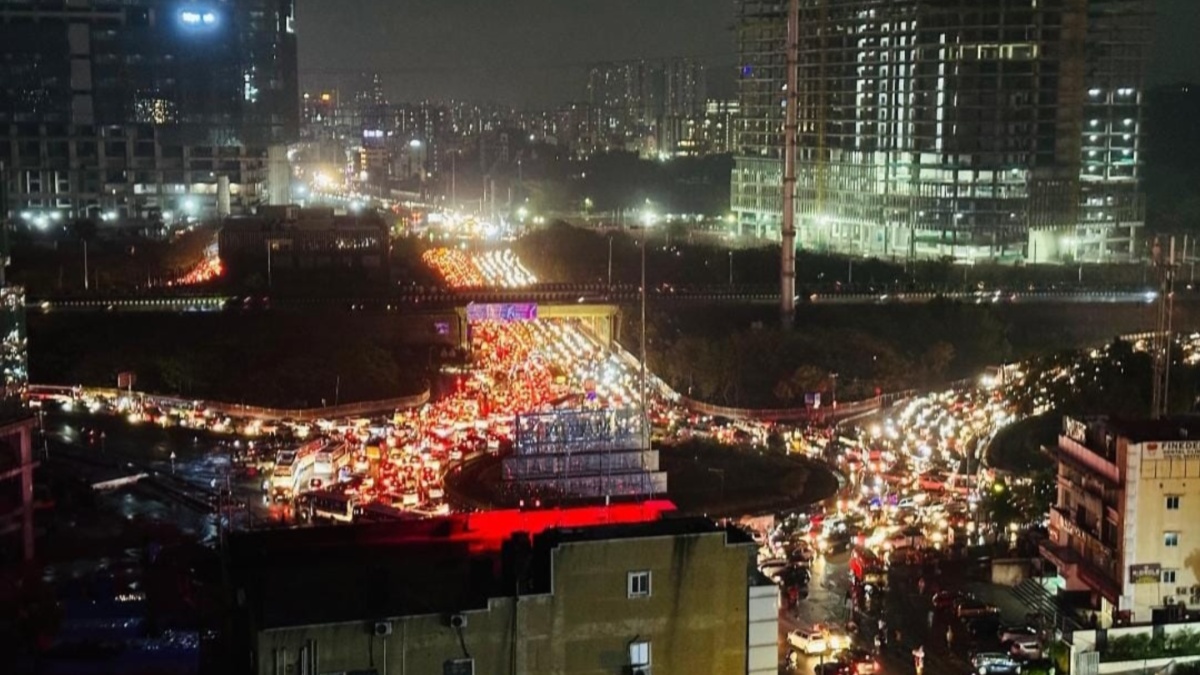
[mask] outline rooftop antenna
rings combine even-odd
[[[1157,298],[1157,322],[1152,345],[1153,369],[1153,382],[1151,419],[1160,419],[1165,417],[1169,408],[1170,353],[1172,344],[1173,296],[1174,275],[1176,263],[1174,237],[1169,239],[1168,248],[1164,252],[1161,240],[1156,236],[1151,249],[1151,262],[1156,271],[1159,287]]]
[[[787,76],[786,107],[784,133],[784,160],[781,238],[781,320],[785,331],[793,326],[795,315],[796,245],[795,210],[797,119],[798,58],[799,42],[799,11],[798,0],[790,0],[788,8],[786,58]]]

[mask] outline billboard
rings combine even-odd
[[[1148,442],[1143,444],[1143,458],[1148,460],[1175,459],[1200,456],[1200,441],[1193,440],[1186,441]]]
[[[496,321],[500,322],[529,321],[538,319],[537,303],[471,303],[467,305],[466,312],[468,322]]]
[[[1140,584],[1159,583],[1161,570],[1161,565],[1157,563],[1133,564],[1129,567],[1130,583],[1135,584]]]

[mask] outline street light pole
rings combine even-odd
[[[608,238],[608,257],[607,276],[609,289],[611,290],[612,286],[613,240],[612,234]]]
[[[733,250],[728,251],[729,263],[729,285],[731,288],[734,284],[734,255]]]
[[[644,449],[650,449],[649,412],[647,406],[646,375],[646,361],[647,357],[646,338],[646,296],[647,292],[646,283],[646,235],[647,225],[643,222],[641,249],[641,337],[640,341],[641,361],[641,403],[643,422],[642,432]]]

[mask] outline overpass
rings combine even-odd
[[[31,297],[25,307],[31,311],[135,312],[211,312],[233,310],[269,310],[344,309],[352,311],[390,312],[417,309],[451,309],[473,303],[536,303],[540,306],[591,305],[626,305],[640,303],[641,293],[637,287],[588,284],[544,284],[527,288],[509,289],[482,288],[449,290],[434,288],[403,289],[393,294],[349,296],[301,296],[282,294],[192,294],[164,292],[152,294],[98,294]],[[798,297],[799,304],[864,305],[921,304],[940,299],[976,304],[1141,304],[1150,302],[1157,296],[1150,290],[1094,290],[1001,291],[837,292],[821,290]],[[752,304],[773,305],[779,302],[778,293],[759,288],[713,287],[676,288],[666,286],[650,289],[646,302],[658,306],[680,306],[718,304]],[[1176,300],[1187,300],[1195,294],[1183,290]]]
[[[574,303],[538,303],[536,313],[537,319],[578,320],[588,332],[602,344],[611,347],[620,338],[622,319],[620,308],[614,304]],[[466,348],[470,347],[468,308],[459,306],[455,311],[458,318],[459,347]]]

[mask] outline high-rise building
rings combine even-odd
[[[1194,479],[1200,470],[1200,426],[1193,420],[1160,420],[1120,421],[1103,418],[1081,419],[1065,418],[1057,446],[1057,499],[1050,512],[1049,539],[1040,545],[1041,556],[1055,566],[1062,592],[1089,595],[1102,627],[1118,624],[1157,622],[1200,608],[1200,585],[1192,559],[1200,529],[1193,516],[1200,497],[1200,483]]]
[[[11,0],[0,5],[0,161],[8,163],[10,213],[35,224],[62,217],[150,217],[170,211],[199,217],[216,210],[219,177],[229,179],[235,209],[287,200],[289,176],[285,146],[298,137],[299,109],[293,0],[231,0],[213,3],[188,0]]]
[[[1139,181],[1142,92],[1150,12],[1148,0],[984,0],[969,3],[946,0],[800,0],[798,80],[797,221],[800,247],[887,256],[1106,261],[1135,256],[1135,233],[1143,223]],[[741,0],[739,26],[741,110],[731,204],[741,231],[764,236],[779,235],[782,174],[782,111],[786,97],[786,1]]]
[[[595,132],[595,150],[616,150],[672,152],[680,142],[691,137],[691,127],[701,123],[706,101],[706,67],[694,59],[673,59],[665,61],[631,61],[594,64],[589,70],[587,88],[588,102],[592,115],[591,125]]]

